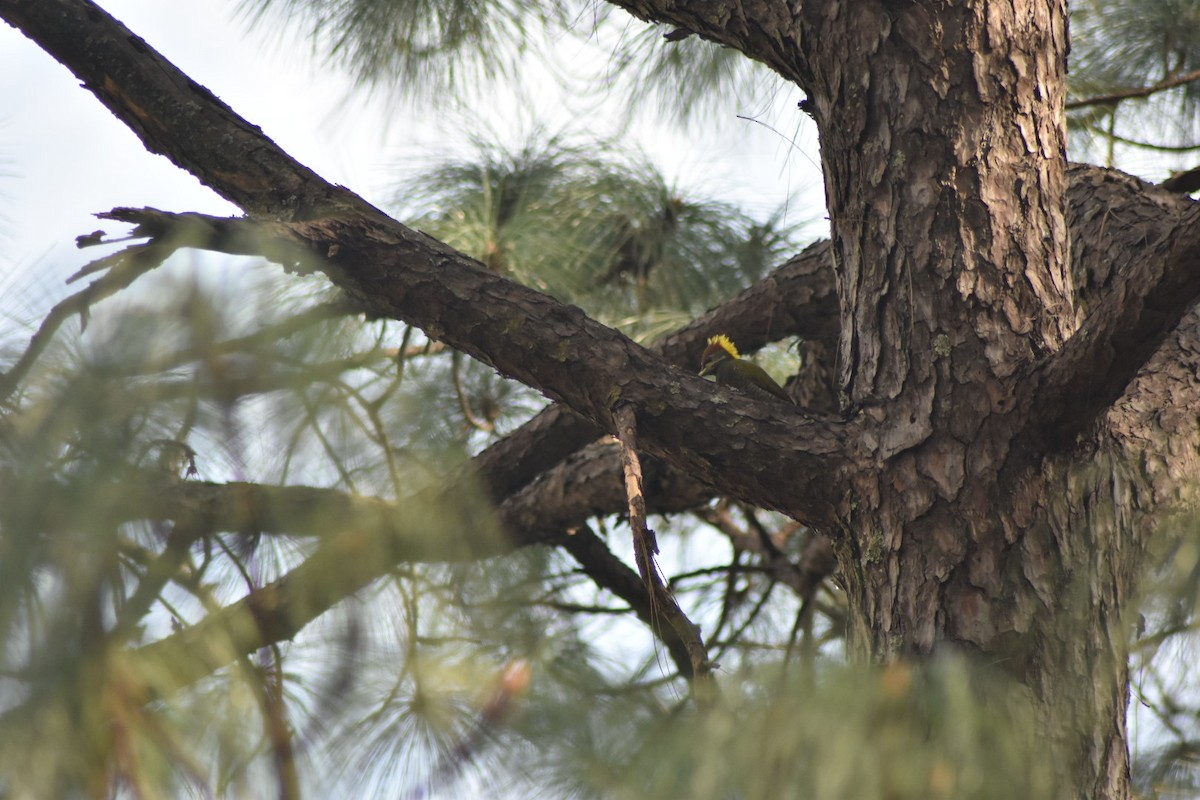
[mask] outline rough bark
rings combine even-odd
[[[840,383],[845,403],[880,423],[880,439],[855,472],[842,514],[846,533],[837,543],[858,642],[877,658],[930,653],[943,642],[982,655],[1017,675],[1036,697],[1059,751],[1068,792],[1097,797],[1123,797],[1129,790],[1123,723],[1126,680],[1120,600],[1132,591],[1132,521],[1126,512],[1099,518],[1093,512],[1103,507],[1128,508],[1123,471],[1097,444],[1066,451],[1080,427],[1055,409],[1080,406],[1065,394],[1081,373],[1076,350],[1114,386],[1087,401],[1105,407],[1133,378],[1133,370],[1096,365],[1092,327],[1074,338],[1082,317],[1075,304],[1065,209],[1065,3],[1016,2],[945,5],[872,3],[805,7],[800,25],[813,80],[807,86],[819,130],[842,312]],[[1128,306],[1105,297],[1093,318],[1114,327],[1098,335],[1107,347],[1139,326],[1119,319]],[[1022,378],[1033,368],[1073,375],[1073,381]],[[1081,468],[1084,450],[1098,466]],[[1070,419],[1086,426],[1096,413]]]

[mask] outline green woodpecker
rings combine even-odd
[[[725,335],[719,334],[707,340],[708,345],[702,356],[700,376],[714,375],[718,383],[729,386],[761,399],[779,398],[789,403],[793,402],[781,387],[761,368],[752,362],[741,358],[733,342]]]

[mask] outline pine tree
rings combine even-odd
[[[143,141],[245,211],[235,220],[150,209],[112,209],[106,226],[130,225],[133,243],[87,234],[79,244],[115,246],[75,275],[83,288],[48,312],[30,339],[8,344],[0,383],[0,629],[5,637],[0,784],[13,797],[305,794],[674,797],[1126,797],[1195,789],[1196,705],[1177,655],[1194,646],[1200,555],[1192,512],[1197,462],[1194,203],[1187,197],[1200,5],[1099,0],[1074,6],[1071,86],[1065,3],[763,3],[738,10],[714,3],[616,2],[574,14],[553,3],[258,0],[246,6],[265,36],[311,34],[315,49],[385,102],[463,104],[545,65],[548,41],[623,31],[608,74],[632,116],[656,113],[693,132],[734,95],[797,107],[819,130],[831,238],[803,246],[787,210],[759,217],[673,182],[617,142],[571,134],[477,145],[409,178],[386,213],[314,174],[87,0],[0,0],[0,15],[60,61]],[[797,408],[719,387],[695,375],[707,338],[724,332],[787,383]],[[1112,168],[1141,144],[1172,149],[1184,170],[1157,187]],[[176,258],[183,249],[259,258],[226,285]],[[1131,689],[1162,725],[1131,770],[1126,712]],[[1067,165],[1068,118],[1073,146],[1109,166]]]

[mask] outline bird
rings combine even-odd
[[[707,346],[701,358],[700,376],[713,375],[718,383],[728,386],[760,399],[780,399],[790,404],[795,403],[779,384],[768,375],[764,370],[752,362],[741,358],[734,343],[724,334],[718,334],[707,339]]]

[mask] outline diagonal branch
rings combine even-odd
[[[487,271],[482,265],[421,233],[405,228],[347,190],[330,185],[298,163],[211,94],[194,83],[88,0],[0,0],[0,14],[67,66],[155,152],[160,152],[251,213],[300,221],[281,226],[271,246],[300,246],[325,260],[324,272],[367,312],[416,324],[429,334],[567,405],[599,428],[613,430],[610,409],[617,399],[637,406],[645,416],[640,437],[647,452],[663,457],[738,497],[819,524],[832,524],[831,512],[840,495],[836,480],[849,450],[846,426],[837,420],[778,409],[725,391],[677,369],[577,309]]]
[[[1107,255],[1125,250],[1127,263],[1115,263],[1113,257],[1091,262],[1092,271],[1081,273],[1086,289],[1095,293],[1084,326],[1056,353],[1048,357],[1031,372],[1026,390],[1017,394],[1038,409],[1026,445],[1033,445],[1031,452],[1044,452],[1044,443],[1054,449],[1070,443],[1112,405],[1200,297],[1200,205],[1117,172],[1076,174],[1076,180],[1089,183],[1093,202],[1087,210],[1074,208],[1072,229],[1088,242],[1109,241]],[[1111,243],[1120,240],[1134,244],[1125,248]]]
[[[713,665],[710,661],[698,626],[687,617],[665,584],[654,557],[659,551],[654,532],[647,525],[647,508],[641,464],[637,451],[637,430],[636,415],[630,406],[622,406],[616,410],[630,526],[633,537],[634,552],[639,574],[650,598],[651,610],[659,625],[665,620],[683,642],[692,666],[692,672],[697,690],[702,684],[710,687],[700,694],[706,695],[711,688]]]
[[[811,245],[756,284],[651,346],[651,350],[686,370],[694,369],[707,338],[715,332],[725,332],[751,353],[766,343],[793,335],[822,345],[831,352],[836,348],[838,313],[828,240]],[[573,452],[604,434],[602,430],[560,405],[552,405],[473,459],[478,473],[486,479],[492,499],[498,503]],[[173,214],[152,209],[115,209],[97,216],[136,224],[133,235],[167,237],[191,247],[238,255],[255,254],[292,261],[300,256],[294,250],[270,253],[263,238],[278,234],[278,227],[250,220],[208,217],[195,214]],[[329,304],[329,315],[362,310],[344,296]],[[218,352],[233,349],[239,339]]]

